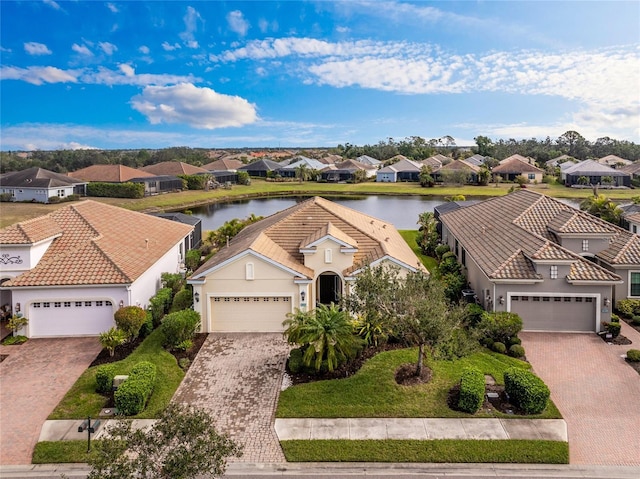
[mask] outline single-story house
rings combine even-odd
[[[217,172],[221,171],[230,172],[235,172],[245,164],[238,159],[228,158],[224,158],[212,162],[202,166],[202,168],[210,172]]]
[[[619,169],[619,171],[621,171],[630,175],[632,180],[636,180],[640,179],[640,160],[629,165],[627,165]]]
[[[570,162],[575,164],[579,161],[568,155],[564,154],[562,155],[552,159],[545,162],[545,166],[548,168],[553,169],[564,163]]]
[[[476,166],[480,166],[485,163],[486,159],[486,157],[479,154],[476,154],[464,159],[467,163],[472,164]]]
[[[358,162],[372,166],[378,167],[383,163],[379,160],[374,158],[367,155],[362,155],[356,158]]]
[[[178,161],[166,161],[142,167],[141,170],[158,176],[171,176],[188,175],[207,174],[210,172],[203,168]]]
[[[601,331],[603,321],[609,321],[611,312],[616,300],[627,298],[640,298],[640,237],[625,230],[547,196],[527,190],[518,190],[508,195],[483,201],[474,205],[462,207],[440,215],[443,242],[449,245],[462,265],[470,286],[476,293],[481,304],[489,311],[510,311],[518,313],[523,319],[525,330],[563,331]]]
[[[518,154],[514,154],[500,161],[499,164],[508,163],[512,161],[513,160],[517,160],[526,163],[526,164],[535,165],[535,161],[533,158],[527,157]]]
[[[404,158],[399,161],[391,165],[379,169],[376,173],[376,182],[389,182],[412,181],[417,182],[419,179],[420,173],[424,165],[406,158]]]
[[[615,155],[608,155],[598,159],[596,161],[601,164],[615,168],[620,168],[618,167],[626,166],[632,164],[632,161],[619,157]]]
[[[202,221],[199,217],[178,212],[168,212],[164,213],[150,213],[154,216],[181,223],[191,226],[192,230],[191,234],[187,237],[185,237],[184,248],[184,252],[201,247],[202,240]]]
[[[393,225],[319,197],[314,197],[248,226],[232,239],[228,247],[222,249],[190,276],[187,281],[194,288],[194,309],[201,314],[203,332],[219,331],[236,332],[282,332],[284,319],[297,308],[310,311],[317,304],[328,304],[338,301],[341,295],[349,293],[350,285],[366,265],[377,266],[394,265],[404,272],[426,270]]]
[[[120,183],[130,182],[143,184],[145,188],[145,196],[169,192],[183,189],[183,184],[181,179],[170,175],[158,175],[123,165],[111,164],[97,164],[67,174],[71,177],[91,182]]]
[[[6,173],[0,176],[0,193],[11,195],[13,201],[27,202],[32,201],[42,203],[49,203],[49,198],[54,197],[65,198],[74,194],[82,196],[86,196],[86,186],[87,182],[77,179],[71,178],[66,175],[54,172],[38,167],[33,167],[19,171]]]
[[[293,158],[295,161],[277,170],[277,173],[284,177],[292,178],[296,176],[296,169],[302,165],[306,166],[308,170],[319,171],[327,167],[327,165],[318,160],[300,156],[300,157]]]
[[[442,161],[434,156],[432,156],[418,162],[419,164],[424,165],[431,169],[433,171],[437,170],[438,169],[443,166],[443,165]]]
[[[238,168],[238,171],[246,171],[250,176],[255,177],[261,177],[266,178],[270,172],[274,172],[284,166],[274,161],[266,159],[261,159]]]
[[[492,174],[501,176],[505,181],[515,181],[517,177],[522,177],[526,179],[528,183],[541,183],[544,175],[544,171],[538,167],[514,157],[520,155],[514,155],[509,159],[505,159],[497,166],[492,169]]]
[[[621,226],[627,230],[635,234],[640,234],[640,204],[630,203],[632,204],[621,205],[620,207],[623,211],[622,218],[622,222]]]
[[[377,168],[373,166],[361,163],[353,159],[349,159],[339,163],[326,166],[321,172],[321,180],[331,182],[335,182],[350,181],[355,179],[357,172],[362,171],[365,178],[370,178],[376,175]]]
[[[454,160],[432,172],[431,175],[435,181],[444,181],[448,173],[458,172],[463,171],[467,176],[467,183],[472,184],[478,184],[478,174],[481,168],[464,160]]]
[[[586,178],[588,184],[601,184],[606,183],[603,179],[610,178],[613,186],[630,186],[631,182],[631,178],[629,174],[621,170],[617,170],[593,160],[585,160],[561,171],[561,178],[564,182],[566,186],[579,185],[585,180],[581,180],[582,177]]]
[[[121,306],[138,305],[146,309],[149,300],[160,287],[161,274],[165,272],[178,273],[185,258],[185,241],[193,232],[192,226],[90,200],[64,206],[49,214],[13,225],[0,230],[0,289],[2,303],[11,305],[13,312],[23,314],[29,321],[24,334],[29,337],[94,336],[114,326],[114,313]]]

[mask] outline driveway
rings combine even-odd
[[[280,463],[285,461],[274,427],[275,411],[283,376],[286,359],[290,349],[280,333],[212,333],[208,337],[174,397],[173,401],[201,407],[209,411],[216,419],[217,431],[227,433],[244,446],[243,456],[233,462],[266,463]]]
[[[560,410],[568,425],[571,464],[623,465],[640,466],[640,376],[620,356],[631,348],[640,349],[640,333],[622,322],[622,334],[634,342],[630,346],[610,346],[594,334],[534,333],[520,333],[527,357],[536,373],[544,380],[551,390],[551,397]]]
[[[42,425],[49,415],[69,389],[102,349],[97,338],[59,338],[55,339],[32,339],[19,346],[0,346],[0,354],[9,354],[0,364],[0,465],[30,464],[34,447],[38,439]]]

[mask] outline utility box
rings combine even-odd
[[[122,383],[128,379],[128,375],[115,375],[113,381],[113,390],[116,390]]]

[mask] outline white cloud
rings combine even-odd
[[[33,55],[49,55],[53,53],[45,44],[34,42],[25,42],[24,45],[24,49],[28,54]]]
[[[148,46],[144,45],[143,45],[139,47],[138,50],[141,53],[147,55],[150,53],[150,50]]]
[[[186,41],[185,46],[186,44],[187,48],[195,49],[199,48],[199,44],[198,41],[194,40],[188,40],[190,41]]]
[[[89,48],[85,45],[79,45],[74,43],[72,46],[72,50],[82,55],[88,56],[92,56],[93,54]]]
[[[5,80],[19,80],[36,85],[41,85],[47,83],[77,83],[81,71],[75,70],[62,70],[52,66],[45,67],[35,66],[24,68],[9,66],[2,66],[0,69],[0,79]]]
[[[351,29],[349,27],[343,26],[339,26],[335,28],[338,33],[346,33],[350,32]]]
[[[119,11],[119,10],[115,4],[111,3],[107,3],[106,5],[109,10],[113,13],[118,13]]]
[[[261,33],[265,33],[268,31],[269,27],[269,23],[266,19],[262,18],[258,20],[258,27]]]
[[[199,47],[199,45],[195,38],[195,33],[197,32],[199,23],[203,23],[203,20],[199,13],[193,7],[189,6],[183,18],[185,26],[185,32],[180,33],[180,37],[184,42],[187,47],[194,49]]]
[[[257,75],[262,76],[266,76],[267,74],[267,70],[263,67],[257,67],[255,71]]]
[[[258,119],[255,105],[240,97],[221,94],[209,88],[199,88],[188,82],[173,86],[150,86],[145,88],[141,94],[133,97],[131,101],[132,107],[147,117],[151,124],[167,123],[172,124],[186,124],[195,128],[210,129],[229,127],[237,127],[253,123]]]
[[[0,52],[12,53],[11,52],[13,51],[9,48],[7,48],[0,46]]]
[[[166,51],[173,51],[181,48],[180,44],[176,43],[172,45],[165,41],[165,42],[162,43],[162,48]]]
[[[244,17],[242,11],[236,10],[228,13],[226,17],[230,30],[231,30],[241,36],[245,36],[250,26],[248,22]]]
[[[104,53],[110,56],[116,51],[118,50],[117,46],[111,43],[107,42],[99,42],[98,45],[102,50]]]
[[[53,0],[43,0],[43,2],[46,6],[47,5],[56,10],[62,10],[61,6],[56,2]]]
[[[128,64],[121,64],[120,63],[119,68],[125,75],[126,76],[131,77],[135,75],[135,69],[131,66]]]

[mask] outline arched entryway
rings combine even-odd
[[[342,281],[340,276],[331,272],[326,272],[319,275],[316,282],[317,299],[317,303],[329,305],[331,303],[338,303],[342,294]]]

